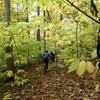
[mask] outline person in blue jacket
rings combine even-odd
[[[48,51],[45,51],[43,55],[43,59],[44,67],[44,73],[46,73],[48,69],[49,56],[49,55]]]

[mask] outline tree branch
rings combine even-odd
[[[64,1],[64,0],[62,1],[66,3],[68,2],[70,4],[79,11],[92,20],[99,24],[100,24],[100,21],[99,21],[95,19],[89,15],[87,14],[79,8],[73,4],[73,3],[68,0]]]

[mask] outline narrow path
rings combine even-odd
[[[68,74],[66,68],[61,68],[57,67],[53,64],[49,64],[49,70],[44,76],[41,64],[37,64],[30,67],[27,70],[26,68],[27,74],[28,79],[29,77],[30,82],[22,87],[17,87],[11,88],[4,93],[3,95],[5,95],[5,93],[10,93],[14,99],[15,100],[83,100],[85,98],[89,98],[89,100],[100,100],[100,93],[96,93],[95,90],[95,88],[96,84],[100,84],[100,82],[98,83],[95,81],[88,75],[87,74],[83,76],[80,78],[74,73]]]

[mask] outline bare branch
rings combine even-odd
[[[66,3],[68,2],[70,4],[79,11],[92,20],[99,24],[100,24],[100,21],[99,21],[95,19],[89,15],[87,14],[79,8],[73,4],[73,3],[68,0],[65,1],[65,0],[62,1]]]

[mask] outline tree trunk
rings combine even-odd
[[[10,23],[10,0],[4,0],[4,20],[6,23],[6,27],[9,27]],[[7,66],[8,70],[10,70],[14,71],[14,64],[13,53],[12,55],[13,51],[13,46],[11,45],[12,46],[8,46],[4,49],[6,49],[6,53],[11,54],[11,57],[9,58],[7,58]],[[10,44],[12,40],[10,36],[10,40],[9,44]]]
[[[49,11],[47,9],[47,13],[50,23],[52,21],[51,18]]]
[[[46,47],[46,32],[44,30],[44,50],[45,52],[47,48]],[[46,22],[45,17],[45,15],[46,11],[44,9],[43,13],[44,17],[44,24]]]
[[[40,29],[38,26],[37,33],[37,41],[40,41],[41,40]],[[40,8],[41,7],[37,6],[37,16],[40,16]]]
[[[40,33],[40,28],[38,28],[37,31],[37,41],[40,41],[41,40],[40,36],[41,38]]]
[[[76,32],[76,44],[77,54],[77,58],[79,55],[78,44],[78,23],[77,21]]]
[[[17,20],[19,23],[19,3],[17,3]]]
[[[6,23],[7,28],[10,24],[10,0],[4,0],[4,20]]]
[[[46,32],[44,30],[44,51],[48,50],[46,48]]]
[[[40,16],[40,8],[41,7],[37,6],[37,16]]]
[[[14,61],[12,51],[13,53],[13,47],[7,46],[6,49],[6,53],[8,53],[12,55],[10,58],[7,58],[7,69],[10,70],[15,71],[14,66]]]
[[[63,18],[63,15],[61,13],[60,15],[60,19],[62,22]]]
[[[29,16],[28,9],[29,11],[28,6],[28,0],[26,0],[26,13],[25,20],[28,24],[29,22]],[[28,63],[26,64],[30,65],[30,60],[29,62],[30,54],[30,46],[28,41],[27,49],[28,53],[27,51],[28,57]],[[30,33],[29,28],[27,32],[28,36],[28,40],[30,37]],[[27,27],[28,29],[28,26]]]

